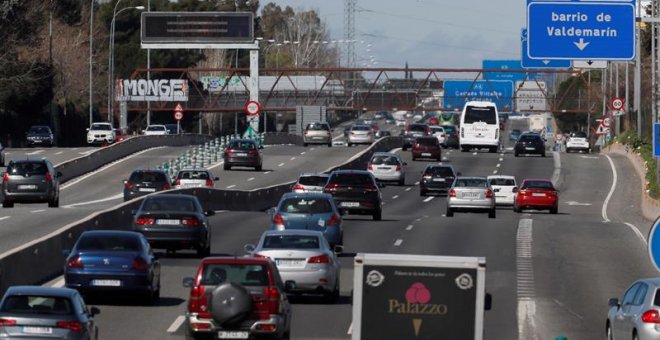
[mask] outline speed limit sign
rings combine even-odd
[[[619,111],[623,109],[624,104],[624,100],[621,98],[613,98],[611,102],[611,108],[616,111]]]
[[[259,114],[261,108],[259,103],[256,101],[248,101],[245,106],[245,110],[248,116],[255,116]]]

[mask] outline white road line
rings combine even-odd
[[[430,196],[423,200],[423,202],[428,202],[434,199],[436,197],[434,196]]]
[[[251,181],[252,181],[256,178],[252,177],[247,180],[248,182]]]
[[[353,324],[351,323],[347,331],[347,334],[350,335],[352,334]]]
[[[63,288],[65,286],[65,282],[64,278],[62,278],[53,283],[51,287],[58,288]]]
[[[303,152],[300,153],[300,155],[303,155],[307,153],[303,151]]]
[[[613,176],[612,183],[610,190],[603,204],[602,209],[601,211],[604,222],[610,222],[610,221],[607,214],[607,207],[612,196],[615,190],[618,178],[617,172],[614,164],[610,156],[609,155],[605,155],[605,156],[608,160],[610,164]]]
[[[46,150],[38,150],[28,153],[25,154],[27,155],[37,155],[44,152]]]
[[[533,220],[528,218],[524,218],[519,221],[517,233],[516,265],[517,279],[517,291],[518,309],[517,313],[518,319],[518,340],[538,340],[538,332],[535,318],[536,314],[535,292],[532,251],[533,237]]]
[[[626,222],[624,224],[628,226],[645,245],[649,244],[645,237],[636,226],[630,223]]]
[[[285,163],[282,163],[278,164],[278,167],[281,167],[285,165]]]
[[[312,151],[316,149],[317,148],[314,147],[310,148],[310,151]]]
[[[230,189],[236,187],[236,185],[231,185],[226,187],[228,188],[226,189]]]
[[[413,229],[413,225],[408,225],[405,230],[407,230],[408,231]]]
[[[420,182],[418,181],[413,184],[418,185],[419,185]]]
[[[475,155],[475,156],[479,153],[477,152],[473,152],[472,156],[473,155]]]
[[[443,157],[442,160],[446,161],[447,159],[448,161],[448,157]]]
[[[395,195],[391,197],[393,198],[391,199],[396,199],[400,196],[397,195]]]
[[[167,330],[168,333],[172,333],[176,332],[183,323],[185,321],[185,317],[181,315],[177,317]]]
[[[0,221],[5,220],[10,218],[12,216],[2,216],[4,217],[0,217]]]
[[[267,171],[263,174],[266,175],[268,174],[271,173],[271,171]]]
[[[63,153],[63,151],[58,151],[60,152],[55,153],[55,155],[59,155]]]
[[[499,163],[495,165],[497,166],[496,167],[498,168],[502,165]]]
[[[209,167],[206,168],[209,169],[209,170],[217,167],[224,164],[224,161],[222,161]]]
[[[401,245],[403,241],[402,239],[398,239],[394,242],[394,246],[398,246],[397,247]]]
[[[122,193],[112,196],[101,199],[91,201],[87,201],[63,206],[63,208],[70,208],[79,206],[88,205],[105,202],[113,200],[121,199],[123,197],[123,193]]]
[[[38,213],[46,211],[45,209],[37,209],[39,210],[35,210],[29,211],[32,213]]]
[[[503,160],[503,158],[499,158],[499,161],[502,162]]]
[[[419,222],[420,221],[422,220],[421,216],[419,219],[418,217],[415,221]]]
[[[404,190],[406,191],[411,191],[412,188],[409,187]]]
[[[494,169],[493,174],[497,174],[497,170],[495,170]]]
[[[292,161],[296,159],[296,157],[292,157],[290,160]]]

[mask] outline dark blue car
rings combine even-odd
[[[160,263],[155,257],[145,237],[141,233],[126,231],[100,230],[84,232],[79,238],[70,252],[65,251],[66,259],[64,270],[65,285],[69,288],[75,289],[83,293],[122,293],[139,294],[151,303],[158,300],[160,296]]]

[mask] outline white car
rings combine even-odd
[[[402,119],[398,119],[396,120],[395,121],[395,126],[404,126],[406,125],[406,121],[405,119],[401,120]]]
[[[405,167],[406,163],[402,161],[399,155],[394,153],[380,152],[375,152],[368,164],[367,169],[374,177],[378,181],[392,181],[396,182],[401,186],[405,185]]]
[[[431,133],[431,134],[437,138],[439,143],[444,146],[446,139],[446,134],[443,127],[441,126],[436,125],[432,125],[431,127],[430,125]]]
[[[93,123],[87,130],[87,140],[88,144],[110,144],[115,142],[115,138],[116,134],[115,131],[110,123]]]
[[[144,131],[144,135],[167,135],[168,133],[167,127],[164,125],[149,125]]]
[[[583,151],[587,154],[590,150],[590,147],[586,132],[572,132],[566,141],[566,152],[568,153],[572,151]]]
[[[373,143],[375,139],[374,137],[374,133],[372,129],[369,125],[353,125],[350,130],[348,134],[348,139],[347,143],[349,147],[356,144],[369,144]]]
[[[516,180],[514,176],[502,175],[492,175],[487,177],[487,179],[494,192],[496,205],[513,205],[515,196],[516,196],[518,190]]]

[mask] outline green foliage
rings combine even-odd
[[[656,161],[653,155],[653,147],[648,141],[638,138],[635,130],[628,130],[614,139],[620,143],[625,145],[636,153],[640,155],[647,165],[646,180],[649,184],[647,188],[651,197],[656,199],[660,199],[660,184],[657,179],[657,170]]]

